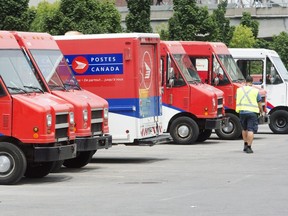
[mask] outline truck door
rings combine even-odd
[[[12,134],[12,124],[11,126],[12,118],[12,100],[9,94],[6,89],[2,79],[0,75],[0,105],[1,109],[0,114],[0,136],[6,135],[9,136]]]
[[[158,117],[160,114],[160,88],[159,84],[160,82],[159,78],[160,78],[158,69],[160,63],[157,57],[157,53],[156,46],[152,44],[141,44],[139,59],[140,64],[139,85],[139,106],[140,108],[139,113],[141,119],[150,117],[154,117],[154,123],[159,121]]]

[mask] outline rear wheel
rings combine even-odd
[[[217,135],[220,139],[227,140],[239,139],[241,136],[242,132],[242,128],[239,117],[234,114],[230,113],[226,113],[226,116],[230,118],[229,119],[228,126],[220,129],[216,129],[215,131]]]
[[[172,137],[175,143],[180,144],[193,144],[197,139],[199,135],[199,128],[196,122],[191,118],[185,116],[177,118],[173,121],[170,127],[170,134]]]
[[[288,112],[283,110],[278,110],[274,112],[273,112],[270,117],[270,122],[269,127],[273,133],[280,134],[287,134],[288,132]]]
[[[1,142],[0,145],[0,184],[4,185],[5,184],[14,184],[18,182],[23,176],[26,169],[27,164],[25,156],[21,149],[14,145],[10,143],[5,142]]]
[[[47,176],[51,171],[54,165],[54,162],[31,162],[33,163],[28,163],[26,171],[24,175],[25,177],[30,178],[41,178]]]
[[[88,164],[91,160],[96,151],[83,151],[85,152],[81,152],[77,153],[77,157],[72,159],[65,160],[63,164],[65,167],[70,168],[79,168],[83,167]]]
[[[199,135],[197,139],[198,142],[203,142],[207,140],[211,135],[212,134],[212,130],[210,129],[203,129],[199,131]]]

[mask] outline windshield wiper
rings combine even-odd
[[[39,90],[40,92],[44,93],[44,92],[41,88],[33,86],[26,86],[26,85],[23,87],[35,90]]]
[[[54,89],[59,89],[67,91],[65,90],[67,90],[64,86],[56,85],[49,85],[49,88]]]
[[[245,82],[245,79],[236,79],[238,80],[233,80],[233,82],[240,83]]]
[[[72,84],[64,83],[64,86],[77,87],[78,90],[81,90],[81,87],[80,86],[76,84]]]
[[[17,87],[13,87],[7,86],[7,88],[12,90],[21,91],[25,93],[29,93],[28,92],[21,88]]]

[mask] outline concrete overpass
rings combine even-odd
[[[245,5],[239,6],[239,4],[233,3],[228,4],[226,15],[227,18],[230,18],[230,25],[239,25],[242,14],[245,11],[250,13],[252,17],[258,21],[260,25],[258,38],[269,38],[273,36],[278,34],[283,31],[288,32],[288,4],[276,5],[266,3],[262,5],[261,4],[251,7],[245,7]],[[159,6],[151,6],[151,24],[154,30],[162,23],[167,23],[169,18],[173,15],[173,5],[161,5]],[[128,11],[127,7],[117,7],[122,16],[122,23],[125,27],[125,16],[127,15]],[[210,4],[206,5],[211,13],[213,9],[217,8],[217,4]]]

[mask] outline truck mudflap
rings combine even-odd
[[[76,157],[77,147],[77,145],[75,144],[70,144],[68,145],[56,146],[34,147],[34,162],[49,162],[62,160],[71,159]]]
[[[224,118],[214,119],[206,119],[205,125],[205,129],[220,129],[224,127],[228,127],[229,119],[229,117],[222,117]]]
[[[172,138],[169,134],[164,134],[162,135],[161,135],[153,137],[141,139],[135,139],[133,144],[129,144],[127,145],[131,145],[148,146],[152,146],[156,144],[161,144],[168,143],[174,140]]]
[[[106,135],[102,136],[97,136],[86,138],[76,138],[77,147],[77,151],[79,152],[84,151],[91,151],[101,149],[107,149],[111,147],[112,147],[112,135]]]

